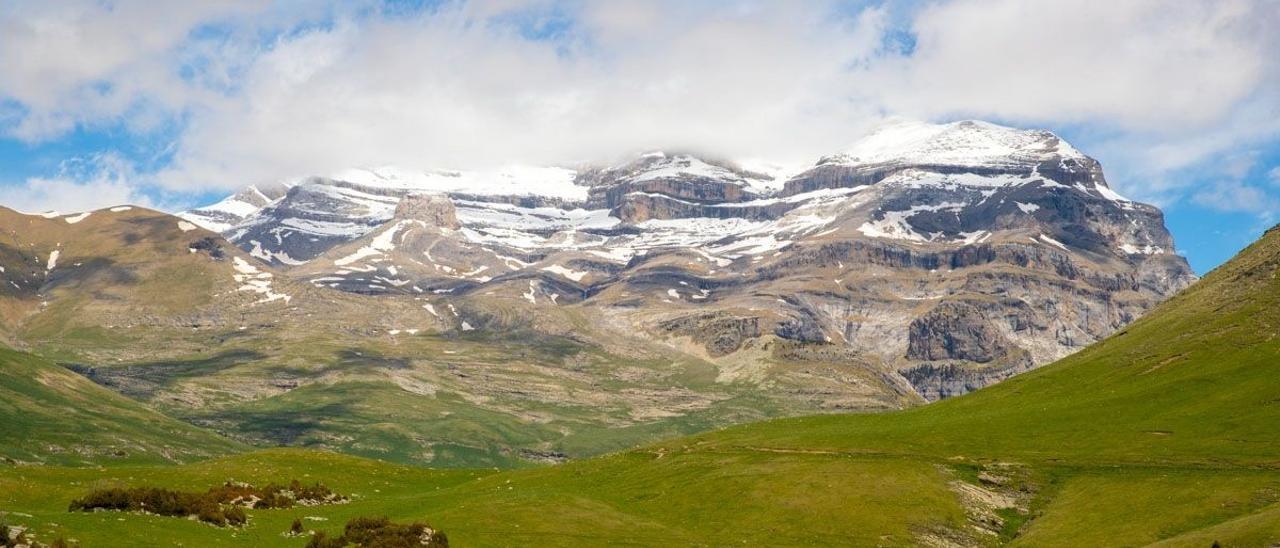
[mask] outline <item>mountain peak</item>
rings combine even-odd
[[[587,186],[610,186],[625,183],[634,184],[666,180],[713,181],[763,189],[774,180],[772,176],[747,170],[732,162],[685,152],[661,151],[650,151],[638,155],[626,162],[608,167],[583,170],[578,179],[578,183]]]
[[[890,162],[966,167],[1022,165],[1042,162],[1051,158],[1083,160],[1088,158],[1049,130],[1037,129],[1019,129],[977,120],[968,120],[939,124],[896,118],[885,122],[839,155],[828,157],[825,161],[846,164],[881,164]]]

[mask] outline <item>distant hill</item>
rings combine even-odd
[[[212,433],[164,416],[136,402],[100,386],[62,367],[37,357],[0,347],[0,457],[10,463],[41,464],[80,464],[188,462],[245,450],[244,446]]]

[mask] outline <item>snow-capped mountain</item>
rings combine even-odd
[[[935,124],[896,120],[842,151],[793,174],[757,173],[727,162],[678,153],[649,152],[622,165],[576,169],[519,167],[473,172],[418,172],[393,168],[357,169],[264,189],[248,189],[218,204],[183,214],[186,219],[221,233],[251,255],[320,286],[358,293],[424,296],[504,295],[536,307],[581,304],[624,317],[638,331],[660,339],[687,336],[703,344],[710,358],[728,355],[763,337],[845,348],[902,375],[930,399],[960,393],[1059,357],[1109,334],[1194,279],[1184,259],[1177,255],[1158,208],[1128,200],[1110,189],[1098,163],[1047,131],[1020,130],[977,121]]]
[[[202,227],[215,232],[225,232],[240,224],[282,198],[295,183],[291,182],[272,183],[248,186],[235,194],[217,203],[202,208],[181,212],[180,216]]]

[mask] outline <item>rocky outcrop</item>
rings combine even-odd
[[[690,315],[663,321],[659,324],[662,329],[673,334],[690,337],[704,346],[708,354],[714,357],[723,356],[737,351],[745,341],[761,335],[759,318],[738,316],[720,312]]]
[[[222,246],[223,239],[212,237],[206,237],[189,243],[189,249],[194,253],[203,253],[209,256],[211,259],[220,261],[226,259],[226,253]]]
[[[587,206],[611,209],[620,205],[627,196],[634,194],[656,194],[682,201],[704,204],[715,204],[739,202],[756,196],[738,184],[706,178],[705,176],[680,174],[642,181],[625,180],[609,186],[593,187]]]
[[[590,187],[586,208],[609,209],[612,215],[628,223],[637,223],[652,219],[670,219],[704,217],[759,217],[763,212],[755,208],[734,210],[720,206],[757,199],[760,195],[749,185],[763,176],[742,170],[728,163],[682,154],[652,153],[620,166],[584,170],[577,179],[578,184]]]
[[[702,218],[764,220],[778,219],[799,204],[779,201],[771,202],[734,204],[730,205],[687,201],[662,194],[645,192],[633,192],[622,196],[611,210],[611,215],[628,224],[640,223],[652,219],[668,220],[675,219]]]
[[[927,400],[934,401],[964,394],[994,384],[1031,369],[1035,366],[1029,359],[1021,358],[993,364],[984,367],[976,368],[963,362],[952,362],[924,363],[904,369],[899,372],[909,382],[916,392]]]
[[[455,230],[462,227],[457,218],[456,210],[452,201],[447,196],[432,194],[411,194],[401,199],[395,210],[395,218],[400,219],[420,221],[431,227]]]
[[[924,361],[968,361],[976,363],[986,363],[1007,356],[1014,346],[991,324],[986,320],[979,309],[965,302],[943,302],[910,324],[906,357],[911,360]]]
[[[848,188],[874,184],[899,168],[892,166],[869,168],[862,166],[856,166],[844,165],[831,158],[823,158],[812,168],[803,172],[788,180],[785,184],[782,195],[789,196],[825,189]]]

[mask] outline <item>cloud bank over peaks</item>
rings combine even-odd
[[[123,135],[146,135],[162,143],[164,163],[131,172],[124,184],[158,193],[227,190],[253,182],[389,163],[410,168],[472,168],[514,163],[567,165],[653,149],[693,150],[728,158],[762,158],[785,163],[807,162],[845,147],[887,115],[940,121],[971,117],[1069,132],[1074,143],[1105,162],[1114,185],[1136,198],[1173,202],[1205,192],[1189,174],[1223,151],[1265,146],[1280,136],[1280,76],[1273,60],[1280,8],[1265,0],[1162,2],[963,0],[923,3],[620,0],[607,2],[528,0],[438,2],[412,8],[378,2],[260,4],[255,2],[165,3],[120,0],[59,4],[18,1],[0,10],[0,60],[10,73],[0,80],[0,126],[9,138],[30,142],[56,140],[75,128],[106,127]]]

